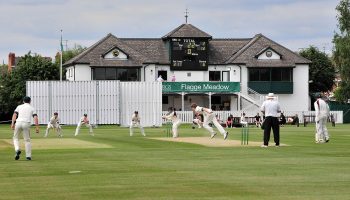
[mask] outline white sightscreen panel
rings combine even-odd
[[[62,82],[57,81],[53,83],[53,88],[58,92],[53,92],[52,99],[53,105],[52,110],[59,112],[61,119],[61,123],[66,124],[76,124],[80,119],[85,112],[88,116],[90,123],[95,124],[96,122],[96,82],[88,81],[67,82],[69,81]]]
[[[83,115],[85,113],[87,113],[91,123],[94,124],[119,124],[119,81],[78,81],[74,82],[66,81],[58,82],[60,81],[29,81],[27,84],[27,95],[33,95],[33,105],[37,107],[39,118],[41,124],[46,124],[54,112],[58,112],[62,124],[76,124]]]
[[[162,117],[161,107],[162,109],[162,87],[161,83],[157,82],[120,82],[120,89],[121,92],[120,97],[120,121],[122,126],[128,126],[131,121],[131,117],[134,111],[138,111],[141,118],[141,124],[144,126],[161,126],[162,122],[161,115]]]
[[[99,116],[98,120],[99,124],[120,124],[119,119],[119,81],[99,81],[98,99],[98,116]]]
[[[50,117],[50,109],[49,92],[50,94],[49,87],[49,81],[39,81],[41,82],[35,81],[28,81],[26,86],[27,90],[26,91],[26,95],[31,97],[31,105],[35,108],[38,115],[39,123],[42,124],[46,124],[48,121]]]

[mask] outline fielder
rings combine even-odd
[[[77,136],[79,134],[81,126],[84,125],[89,128],[89,131],[90,135],[94,136],[93,130],[91,124],[89,122],[89,118],[88,120],[87,114],[84,114],[83,118],[82,116],[81,118],[77,125],[76,131],[75,132],[75,136]]]
[[[173,138],[177,138],[178,137],[178,133],[177,129],[181,123],[181,121],[177,116],[175,107],[174,109],[170,108],[169,107],[169,111],[170,113],[162,117],[164,119],[171,120],[173,125],[172,126]]]
[[[224,137],[224,140],[226,140],[228,136],[228,132],[224,130],[224,129],[217,120],[215,116],[215,115],[211,109],[198,106],[196,105],[198,104],[195,103],[191,104],[191,110],[199,114],[203,114],[204,117],[203,126],[206,129],[211,133],[211,138],[214,138],[216,134],[216,132],[214,132],[213,128],[209,126],[209,122],[210,124],[212,122],[219,131]]]
[[[20,133],[23,132],[23,136],[25,143],[26,160],[31,160],[31,144],[30,135],[31,117],[33,117],[36,128],[36,133],[39,133],[39,130],[38,117],[34,108],[30,105],[31,99],[31,98],[27,96],[23,98],[23,100],[24,104],[20,105],[16,108],[12,117],[11,129],[14,130],[13,141],[16,154],[15,155],[15,160],[19,160],[21,152],[19,142],[19,138],[18,138]]]
[[[321,95],[318,95],[318,97],[314,104],[315,109],[316,113],[315,119],[316,123],[316,128],[315,141],[316,143],[320,143],[329,142],[329,136],[328,131],[326,125],[330,110],[328,104],[323,100]]]
[[[135,127],[139,127],[141,131],[141,134],[144,136],[146,136],[143,128],[140,123],[140,116],[138,115],[138,111],[135,111],[133,115],[132,116],[132,120],[130,124],[130,136],[133,136],[133,128]]]
[[[56,111],[53,116],[51,118],[47,126],[46,132],[44,136],[45,137],[47,137],[50,129],[52,129],[56,130],[58,137],[62,137],[61,131],[61,127],[59,123],[60,119],[59,120],[58,114]]]

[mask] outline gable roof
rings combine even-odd
[[[77,64],[88,64],[92,67],[140,67],[146,64],[159,64],[170,65],[170,60],[169,45],[168,40],[164,40],[164,37],[181,37],[199,37],[197,36],[207,37],[211,36],[189,24],[183,24],[162,38],[118,38],[110,33],[80,54],[63,64],[66,67]],[[209,41],[209,64],[213,65],[242,64],[248,67],[293,67],[297,64],[308,64],[312,62],[282,46],[266,37],[261,34],[257,34],[253,38],[233,39],[213,39]],[[116,47],[127,55],[128,59],[124,60],[104,59],[104,55]],[[269,48],[273,49],[277,54],[281,55],[281,59],[269,60],[260,60],[255,57]]]
[[[292,67],[298,64],[308,64],[312,62],[305,58],[273,41],[261,34],[258,34],[250,40],[247,44],[229,59],[226,63],[228,64],[232,63],[233,64],[244,64],[248,67]],[[281,55],[281,60],[257,60],[256,55],[264,49],[271,47],[277,54]]]
[[[141,53],[135,50],[120,39],[111,34],[109,34],[99,41],[77,56],[66,62],[63,66],[68,66],[76,64],[90,64],[90,66],[142,66],[143,63],[148,61],[147,57]],[[128,60],[119,60],[103,59],[103,55],[112,48],[117,48],[121,50],[126,54],[130,56]]]
[[[266,47],[260,50],[255,56],[255,58],[257,58],[261,55],[268,50],[270,50],[274,52],[280,56],[280,57],[284,56],[282,55],[271,47],[269,46],[267,47]]]
[[[190,24],[183,24],[181,25],[162,37],[162,39],[173,38],[207,38],[211,39],[212,37],[212,36],[205,32]]]

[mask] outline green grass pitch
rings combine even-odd
[[[165,128],[146,128],[146,137],[141,136],[140,131],[136,129],[133,137],[129,136],[128,128],[123,128],[115,126],[100,126],[94,130],[96,136],[89,136],[87,128],[83,127],[79,136],[74,137],[75,127],[63,126],[63,137],[58,139],[52,130],[47,138],[43,138],[45,127],[41,127],[40,134],[32,133],[33,152],[32,161],[25,161],[24,149],[19,161],[15,161],[13,147],[10,143],[12,135],[9,125],[0,125],[0,199],[7,200],[17,199],[34,200],[53,200],[126,199],[149,200],[161,199],[168,200],[197,200],[282,199],[313,199],[317,200],[344,199],[350,199],[350,124],[332,126],[327,125],[331,136],[330,142],[326,144],[314,144],[314,137],[315,127],[311,124],[306,127],[297,127],[291,126],[281,127],[281,143],[290,145],[278,148],[273,146],[273,136],[270,140],[271,147],[267,148],[239,146],[235,147],[209,147],[193,144],[162,141],[147,139],[151,137],[165,137]],[[209,134],[203,129],[191,129],[189,125],[182,125],[179,130],[180,137],[205,137],[209,138]],[[250,141],[262,141],[262,130],[252,127],[250,131]],[[229,140],[239,140],[241,136],[240,128],[229,129]],[[219,133],[216,137],[223,138]]]

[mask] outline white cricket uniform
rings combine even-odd
[[[59,137],[63,136],[61,134],[61,127],[59,123],[60,119],[58,116],[57,119],[54,115],[53,118],[52,116],[47,126],[46,132],[44,137],[47,137],[50,129],[54,129],[56,130]]]
[[[134,113],[132,116],[132,120],[130,124],[130,136],[133,136],[133,128],[135,127],[139,127],[141,131],[141,134],[144,136],[146,136],[143,128],[140,123],[140,118],[138,114],[137,117]]]
[[[329,107],[328,105],[323,99],[319,98],[315,101],[314,105],[316,113],[315,119],[316,123],[316,130],[315,139],[316,143],[323,142],[329,140],[329,136],[328,131],[326,126],[329,113]]]
[[[84,125],[89,128],[90,135],[94,135],[93,132],[92,125],[91,127],[90,123],[85,123],[85,117],[83,117],[85,116],[81,117],[80,121],[78,122],[77,127],[75,132],[75,136],[77,136],[79,134],[81,126]]]
[[[202,128],[202,123],[200,119],[196,118],[192,121],[199,126],[198,127],[198,128]]]
[[[225,135],[226,131],[224,129],[217,120],[215,116],[215,115],[211,109],[209,109],[209,112],[205,112],[203,109],[203,107],[198,106],[195,108],[195,112],[199,114],[203,114],[204,118],[203,123],[203,127],[208,130],[211,134],[212,137],[213,135],[214,137],[215,133],[212,127],[209,126],[209,123],[212,122],[222,135]]]
[[[241,116],[240,120],[240,124],[241,122],[242,126],[247,127],[248,126],[248,122],[247,122],[245,117],[243,116]]]
[[[31,119],[36,113],[35,109],[29,103],[25,103],[21,105],[19,105],[15,110],[15,114],[16,112],[18,117],[16,120],[15,128],[13,138],[14,147],[16,152],[20,150],[19,139],[19,135],[22,131],[25,144],[26,157],[31,157],[31,146],[30,133]]]
[[[165,116],[165,117],[167,120],[171,120],[173,125],[172,124],[173,138],[177,138],[178,137],[178,133],[177,129],[181,123],[181,120],[173,113],[175,112],[171,112],[171,113]]]

